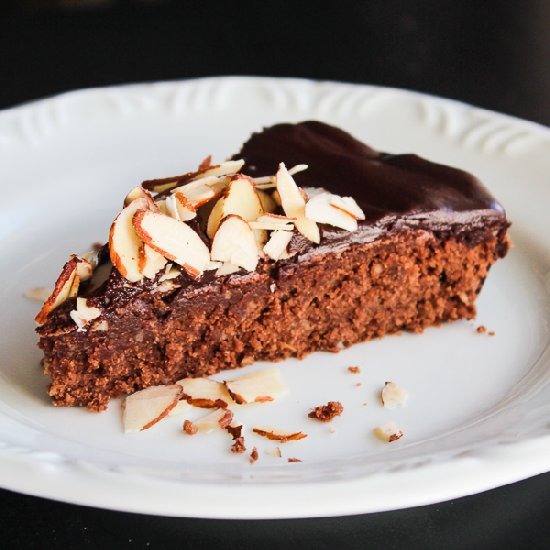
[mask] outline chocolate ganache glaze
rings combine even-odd
[[[252,177],[275,173],[279,162],[283,161],[288,167],[298,164],[308,164],[310,168],[295,178],[301,187],[322,187],[337,194],[353,196],[366,215],[365,224],[371,224],[389,215],[410,215],[433,211],[458,212],[488,210],[501,217],[505,216],[503,208],[485,188],[476,177],[462,170],[431,162],[413,154],[403,154],[395,155],[378,152],[342,130],[318,121],[308,121],[295,124],[283,123],[265,129],[261,132],[253,134],[234,158],[243,158],[245,162],[244,172]]]

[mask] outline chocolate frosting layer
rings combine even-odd
[[[456,168],[431,162],[413,154],[403,154],[395,155],[378,152],[342,130],[318,121],[308,121],[295,124],[285,123],[266,128],[262,132],[253,134],[234,158],[243,158],[245,162],[244,173],[254,177],[276,173],[279,162],[283,161],[289,167],[298,164],[309,164],[309,169],[295,177],[301,187],[322,187],[336,194],[353,197],[364,211],[367,223],[372,223],[389,215],[406,215],[437,210],[449,212],[462,212],[474,210],[492,210],[504,217],[504,209],[475,176]]]

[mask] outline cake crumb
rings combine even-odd
[[[476,330],[477,333],[482,334],[486,332],[486,327],[483,325],[481,325],[477,327]]]
[[[336,416],[340,416],[344,409],[341,403],[337,401],[329,401],[327,405],[323,405],[316,407],[308,413],[308,417],[310,418],[319,420],[323,422],[329,422],[333,420]]]
[[[294,457],[291,457],[287,459],[287,462],[291,463],[298,462],[302,462],[302,460]]]
[[[189,420],[185,420],[183,424],[183,430],[186,434],[190,435],[194,435],[198,433],[198,428]]]
[[[243,453],[247,450],[246,449],[244,441],[244,437],[240,436],[236,438],[235,438],[234,442],[231,447],[230,449],[232,453]]]
[[[488,334],[488,336],[495,336],[495,331],[489,331]]]
[[[359,374],[361,371],[359,367],[357,366],[349,366],[347,370],[351,373],[354,374]]]
[[[259,457],[258,452],[256,447],[253,447],[249,460],[251,464],[257,461]]]
[[[230,424],[233,418],[233,413],[228,409],[227,409],[224,414],[219,420],[219,424],[220,428],[224,429],[228,427]]]
[[[358,387],[362,387],[362,383],[358,382],[360,383],[356,383],[355,386],[355,387],[360,388]]]

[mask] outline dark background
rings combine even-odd
[[[8,1],[0,2],[0,108],[6,108],[31,100],[77,88],[146,81],[220,75],[256,75],[309,77],[407,88],[456,99],[550,125],[550,1],[473,1],[427,0],[414,2],[401,0],[350,2],[339,0],[312,3],[300,2],[179,2],[164,0],[120,1],[108,0]],[[406,510],[350,517],[280,521],[226,521],[144,516],[73,506],[0,490],[0,548],[297,548],[550,548],[550,473],[508,486],[446,503]]]

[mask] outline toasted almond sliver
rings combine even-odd
[[[257,434],[270,440],[280,441],[281,443],[285,443],[289,441],[301,440],[307,437],[307,434],[300,432],[293,432],[285,431],[277,429],[267,429],[255,427],[252,431]]]
[[[353,215],[342,209],[333,205],[331,202],[342,198],[328,193],[320,193],[309,200],[305,208],[305,214],[307,218],[316,222],[331,225],[349,231],[355,231],[357,228],[357,220]]]
[[[282,382],[280,376],[280,370],[276,367],[272,367],[249,374],[233,380],[223,381],[233,399],[236,403],[241,404],[272,401],[286,393],[288,389]]]

